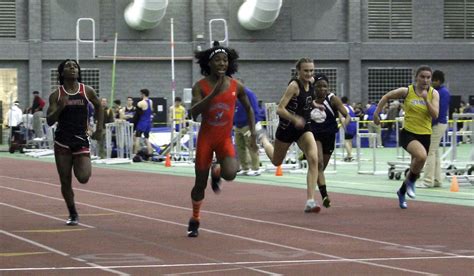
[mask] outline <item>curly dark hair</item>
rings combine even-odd
[[[197,62],[200,66],[202,76],[206,76],[210,75],[210,71],[209,62],[213,55],[211,56],[212,53],[217,50],[221,50],[227,54],[228,58],[228,67],[226,73],[227,76],[231,76],[238,71],[238,65],[236,61],[239,57],[238,53],[234,49],[225,47],[219,45],[219,42],[215,41],[214,40],[213,47],[202,51],[195,51],[195,57],[197,60]]]
[[[59,64],[57,71],[58,71],[58,76],[59,82],[62,86],[64,83],[64,78],[62,73],[63,73],[64,68],[65,64],[69,61],[73,61],[78,67],[78,79],[77,77],[78,82],[82,82],[81,72],[81,68],[77,61],[73,59],[67,59],[65,60]]]

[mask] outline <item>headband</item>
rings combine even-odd
[[[314,77],[315,81],[316,82],[321,80],[325,80],[328,84],[329,82],[329,81],[326,75],[324,74],[322,74],[318,73],[317,75],[316,73]]]
[[[227,51],[223,48],[219,48],[214,50],[210,53],[209,58],[209,60],[218,53],[224,53],[227,57]]]

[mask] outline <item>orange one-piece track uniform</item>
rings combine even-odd
[[[212,99],[207,110],[202,113],[202,121],[197,140],[196,153],[196,160],[195,165],[197,170],[208,170],[211,165],[214,151],[218,160],[222,160],[226,157],[235,157],[235,150],[232,142],[231,133],[233,126],[234,111],[237,97],[237,80],[231,79],[228,89],[223,92],[221,92]],[[213,88],[211,87],[206,79],[202,79],[198,82],[204,98],[210,94]]]

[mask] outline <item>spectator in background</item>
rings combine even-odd
[[[19,131],[20,133],[20,125],[22,124],[23,118],[23,111],[20,109],[18,100],[17,102],[16,100],[11,107],[7,112],[6,117],[7,126],[11,128],[10,133],[10,143],[9,152],[12,153],[15,151],[15,145],[14,141],[19,141],[21,137]]]
[[[365,114],[364,110],[362,106],[362,103],[358,102],[360,103],[353,103],[354,110],[356,117],[358,117],[360,121],[363,121],[364,119]]]
[[[442,183],[441,170],[441,163],[439,151],[439,145],[444,134],[447,128],[447,123],[450,99],[450,92],[444,85],[445,77],[443,71],[435,70],[432,76],[432,86],[439,92],[439,114],[437,118],[432,120],[432,131],[429,150],[424,169],[423,181],[415,186],[419,188],[424,188],[441,187]]]
[[[259,100],[258,103],[258,113],[256,119],[257,120],[261,122],[267,121],[266,120],[266,112],[264,104],[262,100]]]
[[[474,107],[471,105],[469,103],[465,103],[460,113],[474,113]],[[459,129],[464,132],[469,133],[469,131],[472,131],[471,126],[472,126],[472,122],[463,122],[462,124],[462,128]],[[462,135],[462,143],[470,143],[470,139],[471,135],[467,134],[466,135]],[[462,119],[467,120],[471,120],[474,118],[470,117],[460,118]]]
[[[124,106],[124,110],[123,115],[124,113],[123,119],[127,120],[129,123],[133,123],[136,124],[136,122],[133,122],[133,119],[135,115],[136,109],[136,108],[134,105],[133,98],[131,97],[127,97],[127,103],[125,107]]]
[[[105,131],[102,131],[97,144],[98,148],[99,156],[102,159],[106,158],[106,150],[105,146],[106,134],[106,124],[109,123],[113,123],[114,121],[114,114],[111,108],[108,107],[108,102],[106,98],[101,98],[101,105],[103,112],[103,118],[102,129]]]
[[[147,149],[147,155],[151,155],[153,153],[153,149],[149,140],[149,134],[151,130],[152,123],[153,109],[153,103],[151,99],[149,99],[149,93],[150,93],[148,89],[140,89],[142,100],[137,103],[137,111],[136,109],[137,117],[137,123],[135,129],[134,153],[137,153],[140,149],[140,140],[143,135]]]
[[[114,99],[114,104],[112,109],[114,116],[114,120],[123,119],[124,116],[123,111],[123,107],[121,105],[121,101],[120,99],[116,99],[115,101]]]
[[[28,113],[34,114],[33,115],[33,127],[35,138],[42,138],[44,135],[43,127],[41,121],[42,116],[43,118],[43,109],[45,105],[45,101],[41,98],[39,94],[40,94],[39,91],[33,91],[33,97],[34,95],[32,106],[28,109]]]
[[[349,162],[353,161],[352,152],[352,142],[353,138],[356,134],[357,128],[357,122],[353,121],[352,122],[352,118],[356,118],[356,115],[354,109],[349,105],[349,101],[348,97],[344,96],[341,100],[343,104],[351,118],[351,122],[347,123],[346,125],[344,141],[345,151],[346,149],[346,155],[344,158],[344,162]],[[339,114],[340,119],[342,120],[341,114]]]
[[[236,105],[233,123],[234,125],[234,136],[240,166],[240,170],[237,175],[257,176],[261,174],[259,167],[260,167],[260,162],[258,149],[252,149],[251,144],[250,129],[248,125],[248,119],[246,111],[241,102],[237,100]],[[255,117],[255,123],[260,126],[258,112],[259,114],[258,101],[255,93],[248,88],[244,86],[244,90],[248,98]],[[239,79],[242,84],[244,80]]]
[[[168,118],[170,125],[170,126],[174,126],[175,130],[175,131],[179,132],[182,127],[184,126],[187,115],[186,114],[186,110],[184,106],[182,104],[182,98],[180,97],[175,97],[174,101],[174,105],[169,108],[169,114]]]
[[[380,147],[384,147],[382,145],[381,130],[381,126],[374,123],[373,121],[374,117],[374,113],[376,110],[377,106],[375,102],[372,102],[369,107],[368,106],[366,113],[368,122],[369,120],[368,126],[368,132],[371,133],[375,133],[377,134],[376,139],[376,146],[380,148]],[[373,139],[371,137],[370,142],[370,146],[373,147],[374,143]]]
[[[389,104],[389,106],[386,117],[386,120],[394,120],[398,117],[399,113],[400,102],[397,99]],[[387,129],[384,136],[383,137],[383,141],[389,142],[390,141],[390,137],[392,134],[395,124],[394,122],[387,122],[385,125]]]
[[[13,105],[11,107],[7,112],[6,118],[7,122],[7,126],[13,128],[13,130],[18,130],[18,126],[22,123],[23,119],[23,113],[19,106],[19,101],[14,101]]]

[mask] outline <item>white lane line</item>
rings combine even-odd
[[[439,254],[443,254],[451,256],[459,256],[458,254],[431,249],[423,248],[384,241],[367,238],[346,234],[303,227],[281,223],[239,216],[217,212],[203,210],[200,212],[225,217],[257,223],[265,224],[310,232],[330,235],[367,242],[404,248],[414,250]],[[82,189],[79,188],[74,190],[110,197],[151,204],[188,211],[193,210],[190,208],[168,204],[159,202],[140,199],[116,195]],[[9,178],[15,180],[44,184],[55,187],[59,187],[61,185],[54,184],[47,182],[33,180],[13,177],[0,175],[0,177]]]
[[[310,264],[333,263],[346,263],[368,261],[413,261],[432,260],[455,259],[466,258],[473,259],[474,256],[466,256],[457,257],[453,256],[413,257],[399,257],[377,258],[364,258],[342,259],[316,259],[294,260],[270,261],[253,261],[231,262],[221,262],[199,263],[168,264],[146,265],[126,265],[102,266],[102,268],[119,269],[150,268],[181,268],[192,267],[229,266],[252,265],[271,265]],[[88,267],[41,267],[19,268],[0,268],[0,271],[16,271],[39,270],[89,270],[97,268],[86,266]],[[235,270],[239,268],[231,268]]]
[[[64,219],[62,219],[52,216],[42,213],[27,209],[12,205],[6,203],[0,202],[0,206],[1,205],[16,209],[26,212],[31,213],[36,215],[45,217],[56,220],[60,221],[65,222]],[[80,222],[79,226],[83,226],[87,228],[96,228],[93,226],[89,225],[81,223]]]
[[[27,212],[37,215],[49,218],[51,219],[64,221],[60,219],[52,216],[37,212],[23,208],[5,203],[1,202],[0,201],[0,205],[1,205],[13,208]],[[241,267],[238,269],[246,269],[258,272],[269,275],[274,275],[273,273],[258,269],[246,267]],[[84,262],[91,266],[96,267],[101,267],[93,263],[90,263],[84,260],[77,258],[72,258],[79,261]],[[91,228],[96,228],[96,227],[81,223],[80,222],[79,226],[85,226]],[[6,187],[0,186],[4,189]],[[52,198],[52,197],[45,196],[45,197]],[[53,199],[58,200],[57,198],[53,198]],[[112,214],[116,214],[118,212],[116,212]],[[26,192],[30,194],[32,193],[28,192]],[[13,189],[17,191],[19,190]],[[11,188],[6,188],[9,189]]]
[[[75,258],[66,253],[45,245],[29,239],[13,234],[3,230],[0,230],[0,233],[2,233],[6,235],[36,246],[65,257],[70,257],[71,259],[86,263],[86,264],[91,266],[91,267],[123,276],[130,275],[125,273],[115,270],[111,268],[105,267],[89,262],[87,262],[78,258]]]
[[[268,245],[274,246],[306,253],[316,254],[330,258],[344,260],[348,260],[347,258],[315,251],[312,251],[300,248],[289,246],[284,245],[262,240],[247,237],[233,234],[226,233],[214,230],[204,228],[200,228],[200,230],[205,231],[212,233],[235,238]],[[147,216],[126,212],[85,203],[80,202],[76,202],[76,204],[81,204],[90,207],[108,211],[115,212],[122,214],[141,218],[149,220],[152,220],[185,227],[187,226],[187,224],[177,223],[177,222],[154,218]],[[368,265],[372,266],[381,267],[401,271],[425,275],[430,275],[432,274],[422,271],[413,270],[397,267],[355,260],[354,262]],[[55,200],[64,200],[61,198],[57,198],[35,193],[12,188],[8,187],[0,186],[0,188],[11,190],[19,192],[47,198]]]

